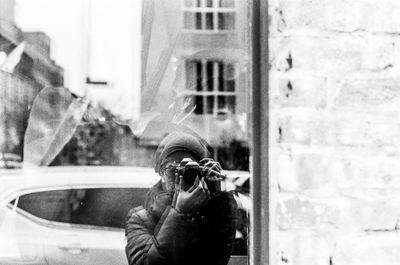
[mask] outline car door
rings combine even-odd
[[[117,231],[112,231],[102,228],[78,226],[64,227],[54,224],[51,231],[47,236],[47,240],[45,243],[45,251],[46,259],[48,264],[66,265],[79,264],[85,265],[86,264],[107,265],[111,264],[120,265],[127,265],[126,257],[124,251],[125,241],[124,236],[124,232],[121,228]]]
[[[73,265],[80,264],[95,264],[100,265],[104,264],[126,265],[127,261],[124,250],[125,244],[124,226],[127,212],[132,208],[142,204],[147,190],[146,188],[106,188],[48,190],[24,195],[20,197],[20,206],[34,213],[47,222],[42,223],[46,229],[43,247],[47,264]]]
[[[42,245],[44,237],[42,236],[45,232],[45,228],[35,221],[35,217],[18,208],[18,198],[9,201],[1,207],[0,222],[0,264],[4,265],[7,264],[14,264],[12,265],[22,264],[26,265],[31,264],[39,265],[40,264],[46,264],[43,253]]]

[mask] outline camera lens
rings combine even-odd
[[[197,175],[198,176],[200,177],[201,172],[200,167],[196,162],[192,161],[189,162],[188,161],[184,167],[182,177],[183,177],[182,181],[183,187],[181,187],[185,190],[189,189],[194,183]]]

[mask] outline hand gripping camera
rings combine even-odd
[[[211,170],[205,167],[204,168],[204,163],[196,162],[189,158],[183,158],[181,162],[177,163],[174,163],[170,166],[175,169],[175,175],[182,176],[182,184],[181,188],[186,191],[193,185],[197,176],[198,176],[200,180],[203,176],[206,183],[209,188],[211,194],[213,194],[217,191],[215,185],[216,184],[211,183],[207,177],[213,176],[217,178],[223,178],[223,175],[222,175],[216,171]]]

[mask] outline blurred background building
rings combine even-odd
[[[149,44],[149,53],[147,57],[147,63],[143,70],[147,74],[152,72],[160,62],[160,54],[165,50],[167,45],[174,45],[172,55],[151,110],[162,113],[169,112],[172,102],[183,108],[186,114],[192,112],[182,123],[196,132],[207,140],[216,149],[215,158],[226,161],[225,166],[233,168],[241,164],[248,164],[248,143],[247,116],[249,105],[250,72],[248,66],[249,50],[249,18],[248,1],[240,0],[199,0],[172,1],[166,4],[161,0],[148,1],[152,4],[154,9],[150,23],[153,23],[151,39],[147,44],[144,38],[144,48]],[[159,130],[150,130],[140,138],[144,141],[157,143],[162,136],[163,132]],[[229,161],[236,156],[226,152],[237,150],[236,158],[244,161]],[[142,94],[142,112],[148,103]]]
[[[15,8],[15,0],[0,0],[0,51],[3,57],[8,56],[19,45],[22,52],[19,60],[14,69],[10,70],[4,69],[0,70],[0,143],[0,161],[9,160],[20,160],[22,155],[22,149],[23,138],[27,123],[30,107],[34,98],[43,87],[50,86],[63,86],[64,80],[64,70],[54,62],[50,57],[50,50],[51,46],[49,37],[44,32],[24,32],[16,25],[14,16]]]

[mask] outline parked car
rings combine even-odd
[[[125,217],[129,209],[141,205],[148,189],[159,180],[159,176],[150,168],[128,167],[50,167],[27,170],[10,170],[0,175],[0,264],[4,265],[8,264],[79,265],[83,264],[110,265],[127,264],[124,248],[126,244],[124,232]],[[247,264],[247,257],[243,255],[231,257],[231,264]],[[237,253],[243,254],[243,245]]]

